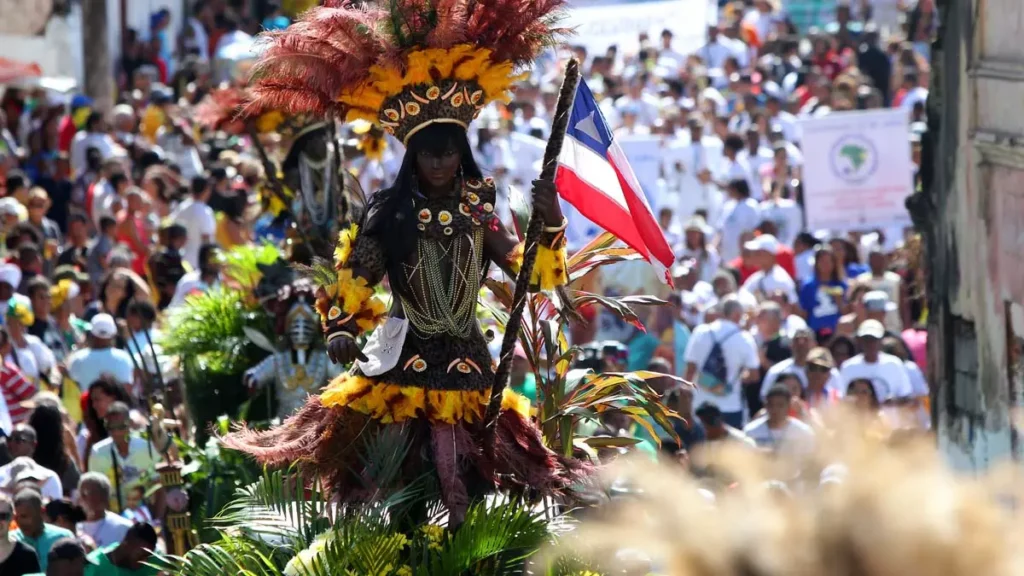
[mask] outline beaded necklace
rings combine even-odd
[[[424,336],[448,335],[463,338],[467,336],[473,327],[482,261],[483,229],[476,226],[470,233],[443,239],[431,238],[421,234],[417,240],[417,262],[414,266],[406,265],[406,276],[412,297],[401,296],[406,315],[415,331]],[[451,264],[449,278],[445,278],[445,263]],[[457,196],[451,199],[454,208],[459,200]],[[424,197],[414,189],[417,198]]]

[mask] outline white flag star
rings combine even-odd
[[[574,128],[577,130],[582,132],[590,137],[597,142],[602,142],[602,139],[597,129],[594,117],[595,112],[592,110],[587,117],[577,122]]]

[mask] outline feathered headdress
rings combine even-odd
[[[367,119],[405,143],[417,131],[432,123],[453,123],[466,127],[490,101],[508,101],[510,89],[539,52],[568,34],[568,30],[554,27],[566,0],[370,0],[357,6],[350,1],[327,0],[324,6],[311,9],[285,31],[267,33],[268,43],[253,71],[252,102],[248,109],[255,112],[274,109],[295,113],[332,114],[347,121]]]
[[[284,131],[285,117],[279,110],[265,110],[258,113],[251,113],[247,108],[251,95],[247,89],[235,87],[213,89],[196,107],[195,118],[200,125],[211,130],[222,131],[235,135],[240,135],[246,132],[245,122],[255,121],[256,131],[261,134],[276,131]],[[290,121],[302,123],[302,118],[292,117]]]

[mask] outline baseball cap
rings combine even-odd
[[[857,337],[860,338],[864,337],[880,339],[884,337],[885,331],[884,327],[881,322],[874,320],[866,320],[861,323],[857,331]]]
[[[834,360],[829,350],[823,347],[816,347],[809,352],[807,359],[807,363],[813,365],[828,368],[834,368]]]
[[[115,321],[110,314],[101,313],[92,318],[91,323],[90,334],[96,338],[105,339],[111,339],[115,337],[117,333],[117,329]]]
[[[865,294],[863,298],[863,303],[865,310],[875,312],[885,312],[892,311],[897,309],[897,305],[889,300],[889,296],[886,292],[879,290],[874,290]]]
[[[773,235],[767,234],[762,234],[745,243],[744,244],[744,249],[752,251],[765,251],[774,254],[778,251],[778,240]]]

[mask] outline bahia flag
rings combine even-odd
[[[558,160],[555,182],[561,196],[587,218],[622,240],[652,264],[667,283],[672,284],[668,272],[674,261],[674,255],[623,152],[614,139],[588,86],[582,79],[578,84],[564,141]]]

